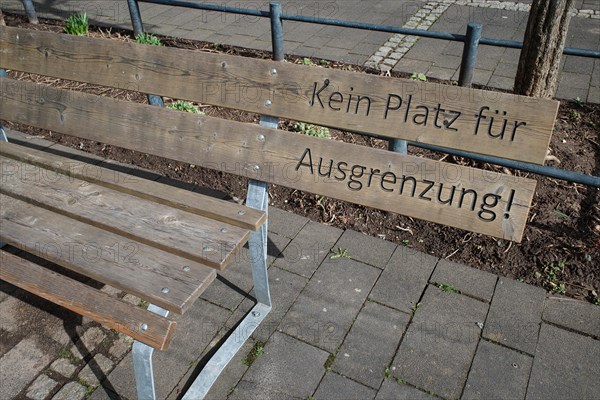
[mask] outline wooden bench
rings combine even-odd
[[[279,116],[387,138],[408,140],[543,164],[558,107],[557,101],[535,100],[507,94],[241,57],[12,28],[0,27],[1,68],[243,110],[261,114],[261,125],[229,121],[47,86],[29,81],[1,78],[0,119],[24,124],[251,178],[246,207],[139,179],[132,183],[114,179],[114,172],[8,142],[1,145],[2,180],[2,223],[1,240],[91,278],[135,294],[152,304],[148,313],[4,251],[1,278],[136,338],[134,361],[140,399],[154,396],[151,365],[151,347],[166,348],[175,323],[163,317],[169,311],[184,312],[249,237],[262,256],[252,259],[257,305],[237,329],[248,331],[248,324],[259,322],[270,309],[265,252],[266,238],[267,183],[273,183],[514,241],[520,242],[535,188],[534,180],[352,144],[276,130]],[[85,253],[39,251],[35,243],[76,243],[81,249],[92,242],[111,255],[115,243],[136,245],[135,260],[104,257],[91,263]],[[186,398],[200,398],[251,332],[245,336],[231,335],[235,343],[226,343],[192,385]]]

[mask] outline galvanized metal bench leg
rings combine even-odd
[[[0,123],[0,141],[8,142],[8,139],[6,134],[2,125]],[[4,69],[0,69],[0,77],[6,77],[7,75],[6,71]],[[0,242],[0,248],[2,248],[7,244],[1,241]]]
[[[155,400],[156,396],[153,371],[152,355],[153,355],[154,348],[136,340],[134,342],[132,351],[133,355],[133,361],[137,391],[137,398],[140,400]],[[157,306],[150,304],[148,310],[164,317],[167,316],[169,312]]]
[[[245,317],[208,362],[183,397],[183,400],[199,400],[204,398],[222,371],[256,329],[271,310],[271,301],[268,281],[267,262],[267,222],[265,222],[258,231],[252,233],[249,240],[250,260],[257,304],[253,308]],[[250,180],[248,190],[246,205],[264,211],[268,211],[268,184],[260,181]],[[261,119],[261,125],[276,128],[278,119],[264,116]]]

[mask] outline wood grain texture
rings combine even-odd
[[[167,349],[176,326],[176,322],[120,300],[80,282],[66,277],[60,274],[1,250],[0,258],[3,264],[0,270],[0,278],[22,289],[35,294],[45,299],[98,322],[109,328],[114,329],[144,343],[161,350]],[[145,331],[141,329],[141,324],[148,324]]]
[[[536,99],[502,93],[322,68],[186,50],[126,43],[119,41],[79,37],[1,26],[2,67],[23,71],[217,105],[361,132],[431,144],[528,162],[543,164],[559,105],[557,101]],[[502,139],[492,136],[499,135],[506,118],[505,134]],[[8,86],[2,91],[18,91],[25,95],[18,87]],[[428,117],[426,126],[417,124],[423,120],[426,108]],[[36,91],[27,94],[35,97],[40,94]],[[84,101],[94,101],[92,97],[84,97]],[[510,139],[515,128],[514,141]],[[446,129],[443,120],[450,124]]]
[[[71,159],[47,152],[10,143],[2,142],[0,146],[0,154],[7,157],[30,164],[71,177],[83,180],[145,199],[177,208],[181,210],[203,216],[217,221],[221,221],[245,229],[256,230],[266,221],[266,213],[252,208],[174,187],[140,178],[129,174]]]
[[[534,180],[496,173],[330,140],[320,139],[244,123],[240,123],[99,97],[89,101],[89,95],[60,90],[53,99],[44,97],[41,102],[31,102],[10,93],[2,98],[4,118],[126,148],[139,150],[173,159],[327,196],[401,214],[493,236],[517,241],[521,239],[535,187]],[[458,207],[460,200],[457,196],[451,204],[444,204],[434,198],[447,199],[452,193],[464,190],[474,191],[478,194],[477,205]],[[336,167],[340,162],[346,178],[342,180],[320,176],[316,171],[320,157],[326,167],[331,160]],[[500,195],[494,210],[500,214],[489,223],[480,218],[483,211],[482,200],[485,194]],[[418,183],[413,196],[399,193],[399,178],[404,176],[414,178]],[[348,182],[354,168],[356,174],[364,167],[361,189],[356,190],[357,184]],[[299,164],[307,148],[311,150],[313,171]],[[24,90],[35,90],[35,84],[22,82]],[[91,122],[96,129],[81,130]],[[506,209],[513,189],[511,210]],[[398,178],[395,184],[388,183],[394,179],[388,171]],[[426,188],[425,196],[435,200],[419,198]],[[489,195],[487,200],[491,205],[494,201]],[[467,197],[463,203],[467,204],[472,199]],[[429,181],[435,182],[428,190]],[[391,192],[382,189],[393,187]]]
[[[23,250],[101,282],[133,294],[161,307],[180,314],[187,310],[214,279],[216,275],[215,270],[182,258],[69,218],[5,195],[0,194],[0,240]],[[163,293],[161,288],[169,288],[168,293]],[[184,271],[183,266],[190,266],[189,271]]]
[[[124,237],[203,264],[216,269],[223,269],[246,242],[250,231],[173,208],[85,181],[12,159],[0,156],[3,183],[0,192],[38,206],[114,233]]]

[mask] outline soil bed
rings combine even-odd
[[[600,289],[600,190],[580,185],[411,147],[408,152],[415,155],[528,177],[539,181],[522,243],[518,244],[328,198],[275,185],[269,186],[270,205],[343,229],[351,229],[443,258],[462,263],[503,276],[514,278],[559,293],[563,291],[562,283],[567,295],[597,303]],[[592,175],[600,176],[600,105],[562,101],[550,147],[552,155],[545,164]],[[205,186],[225,192],[234,200],[244,199],[247,179],[128,150],[24,126],[7,123],[8,127],[99,155],[104,157],[155,171],[165,176],[186,182]],[[271,53],[188,40],[161,37],[165,45],[269,59]],[[147,102],[144,94],[103,88],[52,79],[53,85],[77,89],[139,102]],[[386,149],[387,142],[331,129],[331,140],[338,140]],[[215,107],[200,106],[207,115],[241,121],[258,121],[258,115]],[[23,17],[4,14],[7,25],[62,32],[62,23],[42,19],[39,25],[29,25]],[[323,67],[375,73],[379,72],[362,67],[327,61],[287,57],[288,62],[314,63]],[[132,41],[131,32],[112,29],[93,28],[90,35]],[[49,81],[45,78],[10,72],[12,78]],[[295,121],[282,121],[279,127],[290,131]],[[393,76],[407,77],[407,74],[392,73]]]

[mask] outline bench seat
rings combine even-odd
[[[1,142],[0,147],[0,166],[2,173],[0,192],[1,241],[99,282],[118,288],[166,310],[181,314],[186,311],[214,279],[217,271],[225,268],[237,252],[247,241],[251,230],[257,230],[266,218],[265,213],[243,206],[57,155],[11,143]],[[89,286],[3,251],[3,267],[0,271],[0,278],[115,329],[155,348],[166,349],[175,326],[174,321],[107,295]],[[76,299],[71,293],[82,293]]]

